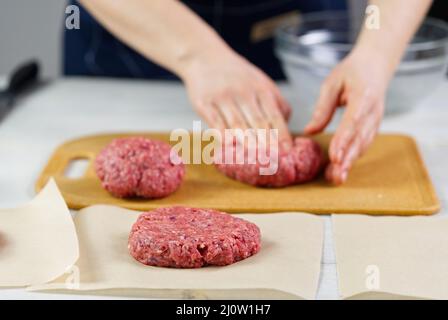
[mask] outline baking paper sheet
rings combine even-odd
[[[340,216],[332,215],[334,229],[336,256],[340,292],[343,298],[389,298],[393,299],[406,298],[441,299],[448,299],[448,219],[433,217],[378,217],[351,215]]]
[[[134,260],[128,252],[127,243],[129,231],[140,213],[116,207],[99,205],[86,208],[77,213],[75,222],[80,244],[80,258],[70,275],[65,275],[53,282],[43,286],[35,286],[30,290],[54,290],[59,291],[74,290],[137,296],[183,298],[302,298],[311,299],[315,297],[318,285],[323,241],[323,220],[317,217],[305,214],[289,213],[258,215],[237,215],[257,224],[262,231],[262,250],[256,255],[232,265],[223,267],[209,267],[198,269],[175,269],[146,266]]]
[[[0,209],[0,287],[17,287],[48,282],[59,276],[75,263],[78,257],[78,242],[74,225],[69,211],[54,181],[50,180],[44,189],[29,203],[19,208],[13,209]]]

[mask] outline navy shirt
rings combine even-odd
[[[277,59],[274,54],[272,37],[254,41],[252,34],[255,25],[270,18],[294,11],[305,12],[328,10],[346,10],[346,2],[342,0],[225,0],[185,0],[183,2],[212,26],[231,47],[265,72],[274,79],[283,79],[284,75]],[[91,15],[76,2],[72,0],[72,4],[77,4],[80,8],[81,14],[80,29],[65,30],[64,43],[64,74],[69,75],[101,76],[116,77],[161,79],[177,79],[174,75],[150,61],[117,39],[100,25]],[[208,45],[204,41],[204,46]]]

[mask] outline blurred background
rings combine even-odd
[[[61,74],[61,51],[62,31],[65,15],[65,9],[68,3],[63,0],[0,0],[0,74],[9,73],[15,66],[28,59],[33,57],[38,58],[41,63],[41,70],[43,78],[52,78]],[[429,15],[444,19],[448,22],[448,0],[435,0]],[[366,0],[351,0],[351,6],[355,12],[362,12],[365,7]]]
[[[41,63],[42,76],[45,78],[59,76],[61,68],[61,48],[63,24],[65,16],[66,1],[62,0],[1,0],[0,6],[0,74],[8,73],[19,64],[32,57],[38,58]]]

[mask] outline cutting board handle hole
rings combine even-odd
[[[77,158],[70,160],[70,161],[66,167],[64,172],[64,176],[70,179],[79,179],[83,177],[86,173],[90,160],[87,158]]]

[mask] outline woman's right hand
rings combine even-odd
[[[207,56],[197,56],[184,62],[185,66],[181,76],[186,86],[192,105],[199,115],[205,120],[209,127],[221,130],[226,129],[278,129],[279,145],[285,148],[289,148],[291,144],[291,138],[287,125],[287,120],[291,112],[289,104],[282,96],[275,83],[259,69],[243,58],[229,49],[229,51]]]
[[[153,0],[149,1],[133,0],[79,0],[108,30],[146,57],[178,75],[185,83],[192,103],[197,112],[202,116],[210,127],[225,129],[246,128],[278,128],[280,141],[291,141],[285,121],[290,112],[290,108],[273,82],[264,73],[233,51],[210,26],[180,1],[172,0]]]
[[[349,171],[355,162],[368,148],[375,138],[383,116],[387,86],[393,71],[389,65],[373,52],[354,51],[338,65],[327,78],[321,88],[321,92],[311,121],[305,129],[305,134],[315,134],[324,130],[331,120],[338,106],[346,106],[342,120],[332,138],[329,149],[330,163],[326,171],[326,179],[336,184],[342,184],[347,180]]]

